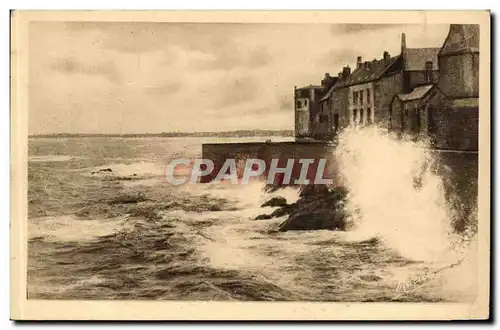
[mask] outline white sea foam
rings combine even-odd
[[[164,167],[163,165],[151,162],[142,161],[129,164],[119,163],[104,165],[96,167],[89,169],[89,171],[94,172],[105,174],[109,174],[119,176],[130,176],[134,175],[139,176],[160,176],[164,174]],[[104,169],[111,169],[111,172],[98,172]]]
[[[409,259],[430,261],[441,260],[452,250],[451,211],[446,202],[442,178],[431,170],[434,160],[423,142],[402,141],[394,138],[376,127],[346,130],[339,138],[339,145],[336,151],[344,178],[349,191],[349,199],[348,206],[355,222],[354,236],[361,239],[376,235],[387,244]]]

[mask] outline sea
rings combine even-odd
[[[288,141],[287,137],[220,138],[160,137],[124,138],[112,137],[30,138],[28,148],[28,260],[27,299],[118,300],[205,300],[268,301],[408,302],[473,301],[477,294],[476,240],[474,233],[456,234],[449,230],[450,211],[446,204],[438,176],[425,171],[420,189],[414,188],[415,166],[428,160],[427,155],[411,142],[396,141],[377,131],[347,133],[340,141],[337,151],[349,191],[349,208],[353,225],[348,231],[319,230],[278,232],[277,228],[287,217],[265,220],[253,220],[257,215],[272,212],[275,208],[260,205],[273,196],[284,196],[289,204],[300,198],[297,188],[286,188],[269,193],[262,182],[252,182],[248,185],[188,184],[175,187],[165,180],[165,167],[173,158],[201,158],[201,143],[264,141]],[[382,151],[392,157],[380,157]]]

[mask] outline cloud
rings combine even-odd
[[[282,110],[289,111],[287,110],[292,110],[294,107],[293,98],[290,96],[283,96],[279,101],[279,109]]]
[[[259,68],[263,66],[265,66],[269,64],[273,61],[273,58],[269,51],[265,48],[261,47],[250,51],[248,58],[247,64],[249,68]]]
[[[336,25],[331,25],[330,30],[331,34],[335,36],[339,36],[348,34],[352,34],[364,32],[371,32],[379,30],[388,29],[398,27],[403,27],[403,24],[334,24]]]
[[[230,70],[238,68],[249,69],[258,69],[268,65],[273,61],[273,58],[267,49],[263,47],[260,47],[248,50],[241,51],[235,44],[233,47],[224,47],[223,49],[217,48],[210,53],[206,54],[206,56],[195,60],[192,64],[195,69],[200,70]]]
[[[342,66],[356,61],[356,57],[360,54],[357,51],[351,48],[344,48],[342,49],[334,49],[322,54],[318,58],[317,63],[321,65],[328,66],[332,66],[337,65]],[[339,71],[342,68],[340,67]]]
[[[329,24],[280,24],[101,22],[34,22],[30,27],[30,134],[49,132],[158,132],[172,130],[225,130],[251,128],[293,128],[293,87],[319,83],[326,71],[334,75],[346,64],[354,63],[358,54],[364,58],[380,57],[384,50],[395,53],[400,48],[398,35],[401,31],[407,33],[407,43],[413,47],[431,45],[445,39],[448,27],[437,29],[431,24],[408,30],[379,29],[373,33],[333,35]]]
[[[246,33],[251,35],[253,31],[248,25],[231,23],[221,24],[176,23],[124,22],[105,23],[100,22],[68,22],[65,27],[71,32],[77,34],[92,31],[97,31],[103,49],[111,50],[123,53],[143,53],[161,51],[165,58],[162,64],[167,66],[175,64],[177,59],[176,53],[181,52],[188,53],[192,52],[200,54],[200,58],[190,63],[196,70],[230,70],[236,68],[259,68],[267,65],[272,62],[273,58],[267,48],[261,45],[249,49],[246,45],[239,43],[241,35]]]
[[[70,31],[78,33],[92,31],[96,31],[102,36],[104,48],[125,53],[130,53],[151,52],[163,49],[167,49],[172,46],[180,46],[186,50],[206,52],[210,52],[215,49],[226,48],[239,36],[241,30],[246,27],[241,24],[233,24],[187,23],[144,22],[68,22],[65,27]]]
[[[86,64],[74,58],[69,58],[67,57],[54,60],[49,67],[54,71],[69,74],[81,74],[93,76],[102,76],[106,78],[112,82],[118,83],[122,80],[116,66],[113,62],[107,62],[92,64]]]
[[[249,76],[245,76],[234,80],[228,83],[222,82],[221,87],[217,91],[221,96],[217,105],[221,107],[228,107],[255,100],[259,89],[259,87],[257,79]]]
[[[100,35],[102,42],[102,48],[112,50],[124,53],[135,53],[155,51],[166,47],[169,43],[169,33],[175,25],[158,23],[134,22],[66,22],[66,29],[74,34],[85,33],[93,31]]]
[[[171,95],[176,94],[180,92],[183,84],[179,81],[174,81],[176,82],[169,82],[161,85],[155,86],[144,86],[144,89],[145,87],[147,93],[153,95]]]

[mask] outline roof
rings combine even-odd
[[[297,90],[308,89],[319,89],[324,87],[320,85],[313,85],[311,84],[306,86],[298,88],[297,89]]]
[[[433,70],[438,70],[438,54],[441,48],[406,48],[403,53],[405,64],[405,70],[410,71],[416,71],[425,70],[425,65],[427,61],[431,61],[433,65]]]
[[[447,107],[456,108],[478,108],[479,106],[479,99],[477,98],[462,98],[460,99],[455,99],[449,100],[445,103]]]
[[[440,52],[440,55],[444,55],[452,53],[463,52],[479,52],[479,25],[475,24],[451,24],[449,32]]]
[[[431,84],[429,85],[421,86],[414,88],[412,92],[405,94],[398,94],[398,98],[402,101],[409,101],[419,99],[426,95],[428,91],[430,91],[434,86],[435,85]]]
[[[362,63],[360,67],[356,69],[345,79],[341,81],[335,85],[335,88],[355,85],[370,82],[375,80],[379,78],[390,66],[394,64],[399,57],[399,55],[394,57],[389,58],[387,61],[383,59],[379,60],[375,60],[368,62],[368,68],[365,68],[365,63],[367,62]]]
[[[321,102],[327,100],[332,94],[334,90],[335,86],[335,83],[334,86],[331,87],[325,95],[321,98],[319,102]]]

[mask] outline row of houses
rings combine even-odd
[[[349,126],[361,126],[374,124],[413,139],[428,138],[436,149],[477,150],[479,117],[478,99],[479,95],[479,25],[451,24],[447,37],[440,48],[407,48],[405,34],[401,34],[401,49],[399,55],[391,56],[386,50],[380,58],[369,61],[363,61],[362,57],[357,57],[356,68],[343,67],[336,77],[326,73],[320,85],[311,85],[299,88],[295,87],[295,139],[334,140],[340,130]]]

